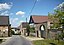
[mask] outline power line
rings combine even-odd
[[[35,0],[34,4],[29,13],[30,14],[31,14],[36,4],[37,0]]]
[[[36,2],[39,0],[35,0],[34,4],[29,13],[27,14],[30,15],[31,14],[36,4]],[[26,24],[27,22],[27,16],[26,18]]]

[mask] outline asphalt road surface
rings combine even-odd
[[[14,35],[16,36],[11,36],[13,37],[7,40],[1,44],[0,45],[32,45],[32,43],[26,39],[18,35]]]

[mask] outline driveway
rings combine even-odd
[[[13,35],[15,36],[11,36],[13,37],[9,39],[2,43],[1,45],[32,45],[32,43],[28,40],[18,35]]]

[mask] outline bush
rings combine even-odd
[[[11,34],[15,35],[14,34],[16,33],[12,30],[11,29]]]

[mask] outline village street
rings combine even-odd
[[[12,36],[12,37],[1,44],[0,45],[32,45],[31,42],[24,38],[18,35],[16,35]]]

